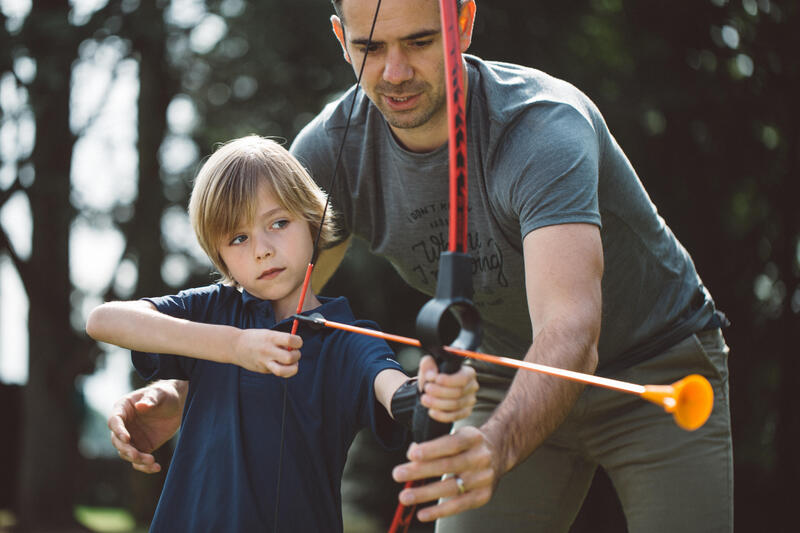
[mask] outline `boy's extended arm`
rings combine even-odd
[[[173,317],[159,312],[149,301],[107,302],[91,311],[85,330],[94,339],[137,351],[149,353],[175,354],[224,363],[236,364],[254,372],[273,373],[282,377],[288,377],[297,373],[297,362],[300,356],[299,348],[302,344],[300,337],[281,332],[261,329],[241,329],[230,326],[200,323]]]
[[[434,358],[426,355],[421,359],[418,374],[419,379],[417,383],[421,394],[420,402],[429,409],[429,415],[437,421],[448,423],[464,418],[469,415],[476,400],[476,394],[478,387],[474,369],[465,365],[457,372],[453,374],[438,373]],[[388,369],[377,374],[374,384],[376,397],[390,415],[394,418],[391,408],[392,399],[400,387],[408,381],[408,377],[398,370]]]

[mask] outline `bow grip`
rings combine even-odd
[[[424,305],[418,314],[416,324],[417,334],[423,349],[435,357],[440,372],[451,374],[457,372],[461,366],[461,358],[448,352],[443,348],[447,343],[443,341],[441,331],[442,321],[448,311],[455,316],[460,326],[459,334],[451,344],[454,347],[470,350],[475,350],[481,342],[481,324],[479,314],[471,301],[472,293],[472,260],[469,255],[459,252],[441,252],[435,297]],[[412,425],[413,437],[416,443],[450,433],[452,424],[435,421],[428,416],[428,409],[418,403],[415,408]]]

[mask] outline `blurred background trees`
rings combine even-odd
[[[86,312],[102,300],[164,293],[212,280],[184,214],[193,171],[215,144],[250,132],[291,139],[323,105],[353,83],[353,76],[330,32],[328,0],[157,0],[0,0],[0,382],[0,442],[0,530],[5,515],[29,531],[65,531],[76,527],[75,505],[124,506],[143,524],[151,514],[162,478],[132,473],[109,454],[96,385],[129,368],[126,354],[90,343],[82,332]],[[695,259],[702,278],[734,325],[728,331],[735,447],[737,529],[752,530],[771,516],[771,530],[790,530],[794,487],[800,468],[790,437],[800,434],[797,404],[800,300],[800,67],[794,55],[800,48],[800,16],[794,0],[577,0],[570,2],[480,0],[472,54],[534,66],[576,84],[597,103],[664,217]],[[385,329],[409,334],[421,298],[407,292],[389,267],[358,246],[326,291],[349,295],[359,315],[376,319]],[[345,483],[352,505],[387,522],[393,506],[388,467],[395,458],[375,459],[367,442],[352,464],[378,464],[377,489],[360,494],[358,480]],[[617,531],[623,526],[606,481],[601,477],[575,530]],[[111,388],[105,408],[125,390]]]

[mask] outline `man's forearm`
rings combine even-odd
[[[505,398],[481,429],[494,447],[494,460],[498,475],[503,475],[525,459],[561,424],[582,391],[583,386],[574,382],[543,374],[528,372],[518,372]],[[597,362],[596,337],[589,331],[562,322],[546,326],[538,333],[526,356],[527,361],[589,373],[594,372]]]

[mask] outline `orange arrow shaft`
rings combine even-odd
[[[607,378],[520,360],[461,349],[446,345],[443,350],[462,357],[480,360],[508,367],[533,371],[564,378],[577,382],[594,385],[609,389],[638,395],[642,395],[647,390],[644,386]],[[421,342],[417,339],[386,333],[376,330],[325,320],[323,325],[333,328],[375,337],[412,346],[421,347]]]

